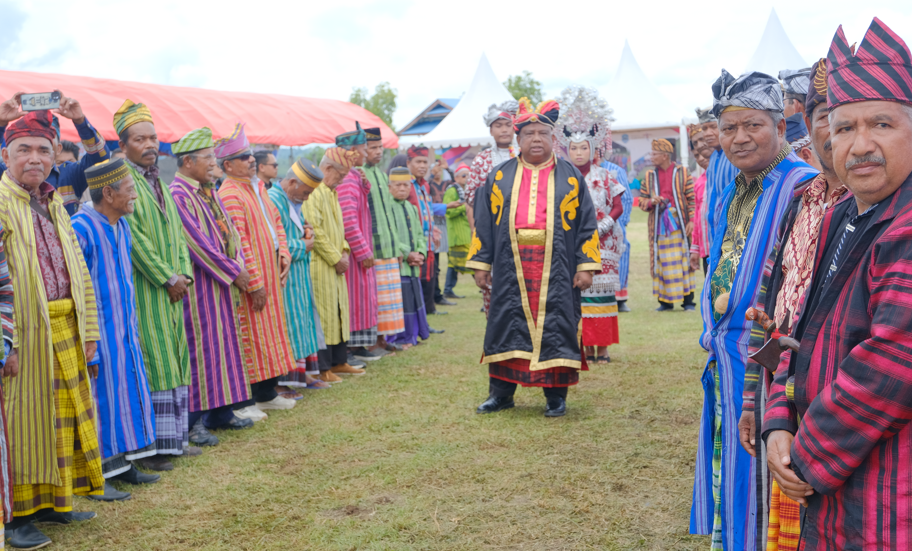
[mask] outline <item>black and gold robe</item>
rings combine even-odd
[[[466,264],[467,268],[491,271],[493,284],[491,304],[484,344],[484,363],[494,363],[512,359],[528,360],[530,372],[558,367],[581,368],[580,336],[581,306],[580,290],[573,288],[573,278],[578,271],[601,271],[596,214],[581,173],[569,162],[557,159],[548,179],[547,221],[544,238],[545,258],[537,320],[532,319],[520,258],[515,219],[522,175],[521,159],[515,158],[504,163],[488,176],[483,188],[476,192],[474,211],[476,229]]]

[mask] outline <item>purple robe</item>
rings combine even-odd
[[[238,292],[233,282],[244,267],[243,255],[237,234],[217,194],[201,188],[199,183],[181,174],[177,174],[170,188],[184,227],[192,264],[194,281],[183,301],[191,368],[190,412],[204,411],[251,399],[247,375],[247,366],[241,352],[238,331]],[[214,214],[210,205],[221,210]]]

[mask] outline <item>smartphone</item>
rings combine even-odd
[[[32,111],[54,109],[58,109],[60,106],[61,95],[59,91],[53,91],[55,92],[39,93],[23,94],[20,98],[21,107],[23,111]]]

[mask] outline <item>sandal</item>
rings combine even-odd
[[[324,381],[318,380],[314,380],[306,385],[305,389],[325,389],[332,388],[330,384]]]
[[[288,391],[279,393],[281,397],[294,400],[299,400],[303,399],[303,395],[293,390]]]
[[[603,356],[599,356],[597,359],[597,363],[602,364],[606,364],[611,362],[610,358],[607,354]]]
[[[586,357],[587,363],[593,363],[593,364],[597,362],[596,356],[591,355],[587,355]]]

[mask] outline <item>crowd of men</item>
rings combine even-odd
[[[96,514],[71,510],[74,494],[105,502],[131,498],[106,482],[154,484],[177,456],[195,456],[219,441],[214,431],[245,429],[303,398],[298,388],[326,389],[388,354],[407,350],[431,336],[427,317],[452,298],[459,273],[473,272],[488,314],[483,362],[489,364],[489,397],[476,410],[483,415],[511,408],[517,385],[543,388],[548,418],[565,415],[567,392],[589,364],[582,348],[607,345],[585,339],[586,311],[602,313],[589,289],[600,276],[615,283],[602,294],[616,316],[626,299],[624,219],[631,207],[625,172],[600,157],[611,135],[593,141],[597,123],[570,131],[560,112],[578,99],[582,112],[599,101],[574,88],[567,103],[506,102],[483,116],[496,145],[450,173],[421,146],[412,146],[383,170],[380,129],[357,127],[339,136],[318,164],[299,158],[280,180],[273,153],[253,153],[242,124],[217,142],[209,128],[193,129],[171,146],[179,171],[167,187],[158,174],[159,141],[149,107],[126,100],[113,117],[120,148],[110,153],[74,98],[62,97],[57,116],[73,120],[85,155],[60,141],[58,118],[47,111],[22,112],[18,95],[0,105],[3,144],[0,189],[0,313],[4,342],[0,483],[6,533],[13,548],[36,549],[52,543],[36,524],[85,522]],[[655,139],[638,206],[648,214],[651,277],[660,312],[696,309],[696,273],[704,271],[701,344],[710,353],[702,378],[704,395],[690,531],[711,536],[711,549],[906,550],[912,540],[912,377],[912,307],[912,206],[912,51],[877,18],[856,51],[839,27],[827,56],[806,70],[732,75],[723,69],[713,86],[713,107],[699,110],[685,141],[701,170],[696,181],[677,159],[671,140]],[[555,153],[560,131],[572,153],[568,161]],[[441,252],[449,258],[444,290],[439,290]]]
[[[424,288],[438,277],[428,266],[443,235],[432,214],[448,214],[443,223],[468,223],[462,199],[445,206],[431,200],[427,180],[428,148],[410,147],[404,167],[380,170],[382,151],[380,128],[356,129],[338,136],[318,165],[301,157],[280,180],[273,153],[253,153],[241,122],[228,137],[216,141],[210,128],[193,129],[170,147],[179,168],[170,185],[159,177],[159,142],[152,113],[146,105],[126,100],[112,118],[120,146],[114,153],[86,119],[77,100],[63,95],[59,110],[24,112],[18,94],[0,105],[3,146],[0,187],[0,311],[4,340],[3,389],[4,421],[0,436],[0,481],[6,537],[14,549],[38,549],[51,543],[38,524],[70,524],[95,518],[95,512],[73,512],[74,495],[105,502],[131,499],[131,494],[115,487],[159,482],[161,473],[175,469],[173,458],[200,456],[203,447],[218,445],[217,430],[243,430],[268,417],[268,411],[293,409],[303,389],[327,389],[349,375],[364,375],[367,363],[415,346],[435,332],[428,325]],[[73,120],[85,154],[60,139],[59,117]]]

